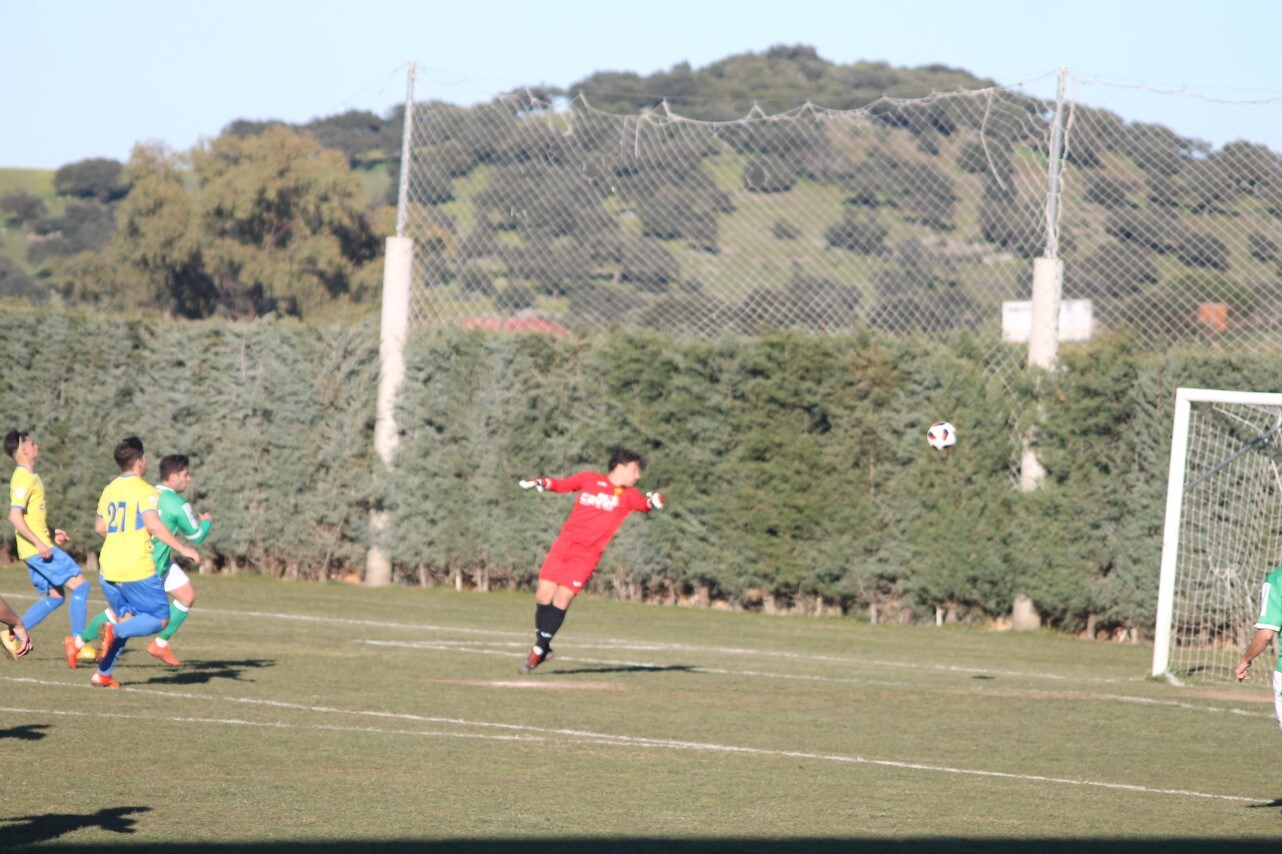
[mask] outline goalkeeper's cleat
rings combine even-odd
[[[101,661],[106,657],[115,639],[114,626],[110,621],[102,623],[99,629],[99,640],[96,653],[96,660]]]
[[[71,636],[64,637],[64,649],[68,666],[72,669],[77,669],[81,651],[75,644],[75,638]],[[83,648],[88,650],[88,647]]]
[[[540,647],[532,647],[527,658],[526,662],[520,665],[518,672],[522,675],[529,675],[541,664],[553,658],[554,654],[550,649],[545,652]]]
[[[162,646],[154,638],[146,648],[147,652],[170,666],[176,667],[181,666],[181,662],[174,656],[168,645]]]
[[[97,671],[91,678],[90,685],[93,687],[97,687],[115,689],[119,689],[122,685],[111,676]]]
[[[0,646],[2,646],[6,655],[11,659],[15,660],[20,656],[18,640],[11,630],[5,629],[0,632]]]
[[[86,644],[80,647],[78,653],[78,660],[86,662],[98,660],[97,651],[94,646]]]

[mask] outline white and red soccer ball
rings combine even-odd
[[[943,451],[953,448],[957,441],[957,430],[950,422],[940,421],[931,425],[927,433],[928,444],[934,449]]]

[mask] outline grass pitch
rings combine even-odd
[[[586,598],[576,602],[556,643],[557,657],[528,679],[515,674],[532,637],[532,595],[289,583],[254,577],[195,577],[200,599],[173,646],[184,667],[166,668],[134,641],[115,672],[124,690],[90,689],[91,667],[71,672],[60,655],[67,614],[61,609],[34,630],[35,653],[0,668],[0,752],[6,772],[0,807],[0,849],[320,851],[634,851],[1205,850],[1231,843],[1241,850],[1272,848],[1282,834],[1282,788],[1274,758],[1282,744],[1266,689],[1183,690],[1145,678],[1150,648],[1083,642],[1049,632],[1015,635],[962,627],[871,626],[853,621],[664,608]],[[0,572],[0,593],[21,611],[33,600],[22,572]]]

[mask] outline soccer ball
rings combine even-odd
[[[956,429],[951,423],[942,421],[932,424],[927,433],[927,440],[930,446],[938,450],[949,450],[957,443],[957,434]]]

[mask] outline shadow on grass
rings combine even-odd
[[[1248,806],[1249,809],[1274,808],[1282,808],[1282,798],[1280,798],[1268,803],[1254,804]]]
[[[42,731],[52,728],[47,724],[25,724],[4,729],[0,729],[0,739],[12,739],[30,741],[36,741],[45,738],[48,734]]]
[[[137,832],[135,825],[138,821],[131,815],[150,811],[150,807],[135,806],[106,808],[90,814],[60,813],[15,817],[0,817],[0,842],[6,850],[18,846],[33,845],[57,839],[75,831],[91,828],[97,828],[117,834],[132,834]],[[111,846],[100,846],[105,850]]]
[[[412,840],[369,841],[334,839],[315,842],[245,843],[204,843],[128,844],[129,854],[201,854],[208,852],[280,854],[318,854],[340,850],[346,854],[492,854],[559,854],[563,852],[608,852],[612,854],[647,852],[670,854],[781,854],[799,852],[806,854],[915,854],[922,852],[1021,854],[1032,850],[1042,854],[1102,854],[1115,851],[1130,854],[1173,854],[1213,850],[1252,851],[1276,851],[1276,840],[1204,838],[1099,839],[1085,838],[1015,839],[926,837],[889,840],[880,838],[682,839],[622,837],[612,838],[563,837],[559,838]],[[59,844],[59,852],[104,852],[121,850],[118,843],[97,845]]]
[[[549,671],[547,675],[600,674],[618,673],[663,672],[694,672],[694,667],[687,665],[673,665],[665,666],[636,664],[638,665],[620,665],[604,667],[584,667],[569,669],[563,669],[559,668],[553,671]]]
[[[168,670],[164,676],[153,676],[145,682],[150,685],[185,685],[206,684],[217,679],[240,681],[244,680],[244,671],[275,666],[276,660],[259,660],[252,659],[235,661],[201,660],[186,660],[180,669]]]

